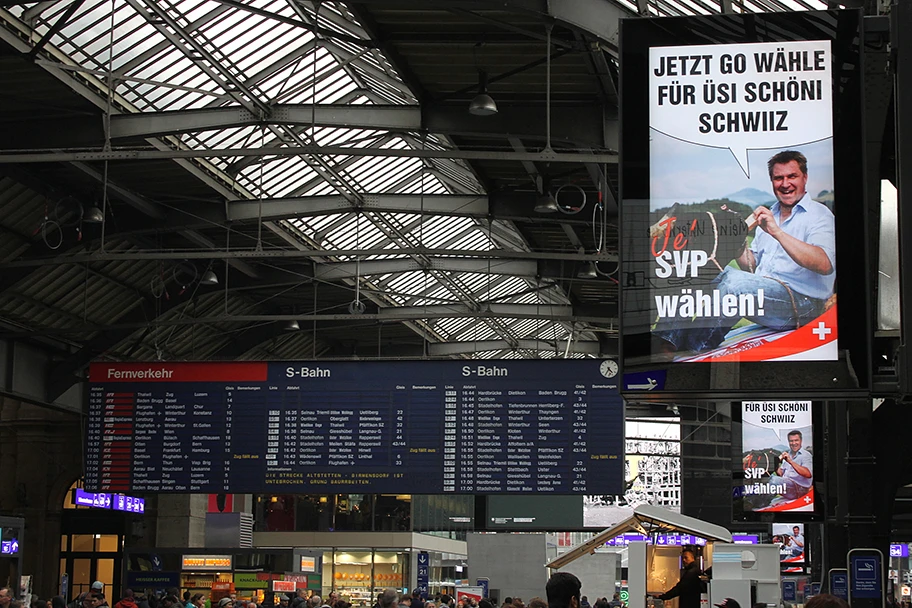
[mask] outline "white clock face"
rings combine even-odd
[[[601,363],[600,367],[600,371],[603,376],[607,378],[613,378],[618,372],[618,365],[616,361],[612,360],[606,360]]]

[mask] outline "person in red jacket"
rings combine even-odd
[[[138,608],[134,598],[134,592],[130,589],[126,589],[123,597],[120,601],[116,603],[114,608]]]

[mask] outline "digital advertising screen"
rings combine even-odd
[[[739,468],[735,471],[734,500],[734,514],[736,519],[750,519],[751,514],[771,515],[767,519],[775,520],[796,514],[813,517],[818,510],[814,484],[814,409],[812,401],[745,401],[740,404],[740,417],[733,416],[740,424],[741,459]]]
[[[650,161],[649,242],[652,333],[658,347],[674,361],[763,361],[797,357],[813,360],[837,359],[835,217],[829,205],[834,201],[831,41],[814,41],[652,48],[650,52]]]
[[[710,378],[686,364],[839,363],[842,344],[837,282],[843,266],[837,251],[848,246],[839,197],[853,196],[839,178],[845,136],[838,137],[837,97],[847,93],[837,85],[842,58],[837,56],[831,30],[796,27],[803,17],[791,17],[774,36],[744,35],[741,19],[652,20],[667,26],[661,33],[648,25],[624,24],[622,44],[630,42],[629,32],[645,31],[648,42],[636,41],[628,64],[622,64],[627,90],[641,86],[644,91],[631,93],[649,110],[645,113],[624,100],[622,163],[622,177],[622,306],[625,373],[659,365],[668,370],[664,389],[712,387]],[[706,27],[706,37],[687,33],[687,23],[693,31]],[[631,112],[642,121],[630,128]],[[708,25],[718,26],[712,36]],[[750,373],[739,380],[750,382]]]
[[[773,523],[772,528],[772,543],[778,545],[780,550],[780,562],[785,572],[802,571],[802,566],[806,563],[805,554],[805,527],[803,523]]]

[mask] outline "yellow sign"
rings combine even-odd
[[[182,555],[182,570],[232,570],[232,556],[228,555]]]
[[[315,557],[302,555],[300,558],[300,572],[316,572],[316,562]]]

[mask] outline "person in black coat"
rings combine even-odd
[[[658,599],[667,600],[679,597],[679,608],[700,608],[702,588],[701,571],[697,563],[694,552],[686,548],[682,553],[682,562],[684,566],[679,582],[663,594],[654,596]]]

